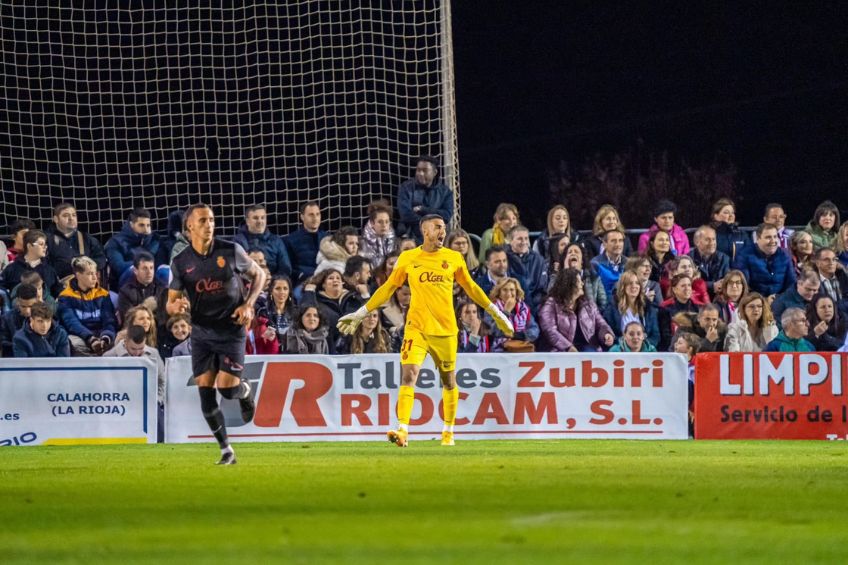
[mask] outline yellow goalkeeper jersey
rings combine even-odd
[[[435,252],[425,252],[421,247],[403,252],[399,257],[395,267],[384,286],[386,290],[397,288],[407,280],[411,290],[411,301],[405,323],[426,335],[442,336],[455,335],[458,331],[453,304],[453,284],[455,280],[465,289],[474,300],[484,305],[490,302],[483,292],[472,280],[463,257],[457,252],[448,248],[442,248]],[[367,306],[370,311],[388,298],[381,291],[383,287],[374,294]]]

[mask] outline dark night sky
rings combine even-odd
[[[547,207],[545,171],[561,159],[623,149],[641,137],[652,146],[694,156],[725,150],[739,168],[746,189],[740,196],[739,221],[750,224],[758,222],[765,202],[781,200],[790,214],[789,223],[806,223],[819,200],[831,197],[842,209],[848,208],[848,18],[848,4],[775,4],[768,8],[734,3],[718,7],[671,3],[631,6],[553,2],[454,2],[452,7],[463,225],[478,234],[490,224],[495,203],[502,200],[518,203],[524,221],[536,229]]]

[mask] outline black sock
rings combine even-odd
[[[200,397],[202,413],[209,427],[217,441],[221,449],[227,448],[229,444],[226,430],[224,417],[217,402],[216,391],[213,387],[198,387]]]
[[[248,386],[243,380],[237,387],[221,388],[217,389],[223,397],[229,399],[242,399],[247,397],[248,390]]]

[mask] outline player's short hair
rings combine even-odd
[[[305,213],[305,210],[309,207],[318,207],[320,211],[320,205],[318,201],[316,200],[311,200],[301,204],[299,208],[299,213],[301,214]]]
[[[506,248],[501,245],[495,245],[490,247],[486,250],[485,257],[487,263],[491,256],[495,253],[507,253]]]
[[[37,302],[31,306],[30,313],[30,318],[53,319],[53,311],[48,305],[43,302]]]
[[[24,250],[26,250],[27,246],[35,243],[40,239],[44,239],[46,243],[47,238],[46,233],[38,229],[29,229],[23,238]]]
[[[425,223],[434,220],[438,219],[444,221],[444,219],[441,215],[435,214],[427,214],[420,219],[419,223],[419,227],[423,226]]]
[[[370,264],[369,260],[363,257],[358,255],[354,255],[347,259],[344,270],[343,277],[350,277],[361,271],[363,265],[367,263]]]
[[[142,262],[148,262],[155,263],[154,257],[149,251],[141,250],[136,252],[133,259],[133,267],[138,268]]]
[[[187,221],[192,215],[195,210],[202,209],[212,209],[210,205],[203,203],[196,203],[189,206],[185,211],[183,217],[183,231],[185,232],[187,228]]]
[[[257,211],[267,211],[264,204],[259,203],[257,204],[253,204],[245,208],[245,218],[249,217],[250,213]]]
[[[36,299],[38,291],[35,285],[29,284],[20,284],[17,290],[16,298],[18,299],[27,300]]]
[[[146,333],[143,327],[139,325],[133,325],[128,328],[126,336],[126,339],[136,344],[144,344],[146,341]]]
[[[142,207],[136,207],[130,212],[129,216],[129,220],[132,224],[143,218],[147,219],[151,219],[150,212],[146,209]]]

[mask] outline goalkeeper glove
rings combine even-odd
[[[512,337],[514,333],[514,328],[508,317],[501,311],[495,303],[490,303],[486,310],[492,317],[500,331],[508,337]]]
[[[352,335],[363,320],[369,313],[365,305],[363,306],[356,311],[340,318],[337,324],[337,327],[340,332],[345,335]]]

